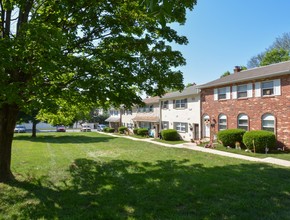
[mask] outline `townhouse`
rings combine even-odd
[[[165,94],[160,100],[160,111],[161,125],[161,129],[173,129],[177,130],[179,134],[182,139],[187,141],[200,140],[200,98],[199,91],[195,85],[186,88],[180,92],[178,91]]]
[[[270,65],[241,71],[240,67],[236,67],[233,74],[210,82],[197,87],[201,90],[201,118],[202,122],[201,137],[205,138],[209,137],[214,138],[217,132],[221,130],[233,128],[239,128],[247,130],[267,130],[275,133],[278,141],[278,146],[290,148],[290,61]]]

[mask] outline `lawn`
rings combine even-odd
[[[290,180],[289,169],[267,164],[261,164],[183,149],[168,148],[141,141],[134,141],[120,137],[113,137],[93,132],[89,133],[65,133],[40,133],[36,139],[31,139],[28,134],[16,134],[13,146],[12,170],[17,180],[9,184],[0,184],[0,219],[191,219],[289,219],[290,213]]]

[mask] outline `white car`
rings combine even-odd
[[[81,132],[91,132],[91,127],[88,125],[82,125]]]
[[[103,131],[106,126],[107,128],[107,126],[103,124],[99,124],[98,126],[97,124],[97,131]]]
[[[26,131],[26,127],[23,125],[16,125],[15,129],[14,130],[15,133],[25,133]]]

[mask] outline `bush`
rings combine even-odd
[[[165,130],[162,130],[161,133],[162,139],[169,141],[173,141],[180,140],[180,137],[178,133],[175,129],[169,129]]]
[[[124,126],[122,126],[118,128],[118,132],[121,134],[124,134],[127,130],[128,132],[128,128]]]
[[[246,147],[251,150],[254,150],[254,147],[255,145],[255,152],[259,152],[264,153],[266,147],[270,150],[275,148],[276,143],[276,139],[275,134],[269,131],[259,130],[255,130],[257,131],[249,131],[244,134],[243,138],[243,142]],[[253,145],[253,140],[254,142],[254,146]]]
[[[102,130],[105,132],[108,132],[109,128],[110,127],[106,127]]]
[[[222,142],[223,146],[228,147],[226,146],[235,147],[235,142],[240,142],[240,144],[243,144],[243,135],[244,135],[246,131],[242,129],[226,129],[228,130],[223,130],[218,132],[217,136],[218,140],[220,140]]]
[[[134,128],[133,131],[134,134],[137,135],[138,135],[138,128]]]
[[[113,128],[108,128],[108,132],[110,133],[114,133],[115,131],[115,129]]]
[[[137,130],[137,134],[141,136],[148,136],[148,129],[146,128],[140,128]]]

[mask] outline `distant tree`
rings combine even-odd
[[[285,61],[290,60],[289,52],[288,50],[280,49],[274,49],[267,51],[264,56],[260,63],[260,66],[263,66],[268,65]]]
[[[223,73],[220,77],[221,78],[222,78],[231,74],[229,71],[227,71]]]
[[[189,83],[185,85],[186,88],[192,86],[196,85],[196,83]]]
[[[39,111],[35,109],[35,110],[32,111],[28,114],[24,112],[20,112],[18,115],[18,119],[17,121],[21,123],[23,122],[27,123],[31,122],[32,124],[32,137],[36,137],[36,127],[39,122],[41,122],[36,118],[38,117],[36,117]]]
[[[253,68],[256,67],[261,66],[261,63],[264,58],[264,57],[266,54],[268,52],[274,49],[280,50],[281,49],[288,51],[290,51],[290,32],[282,34],[282,36],[276,38],[274,42],[264,51],[255,56],[251,57],[247,64],[248,69],[249,68]],[[281,62],[280,60],[279,62]]]

